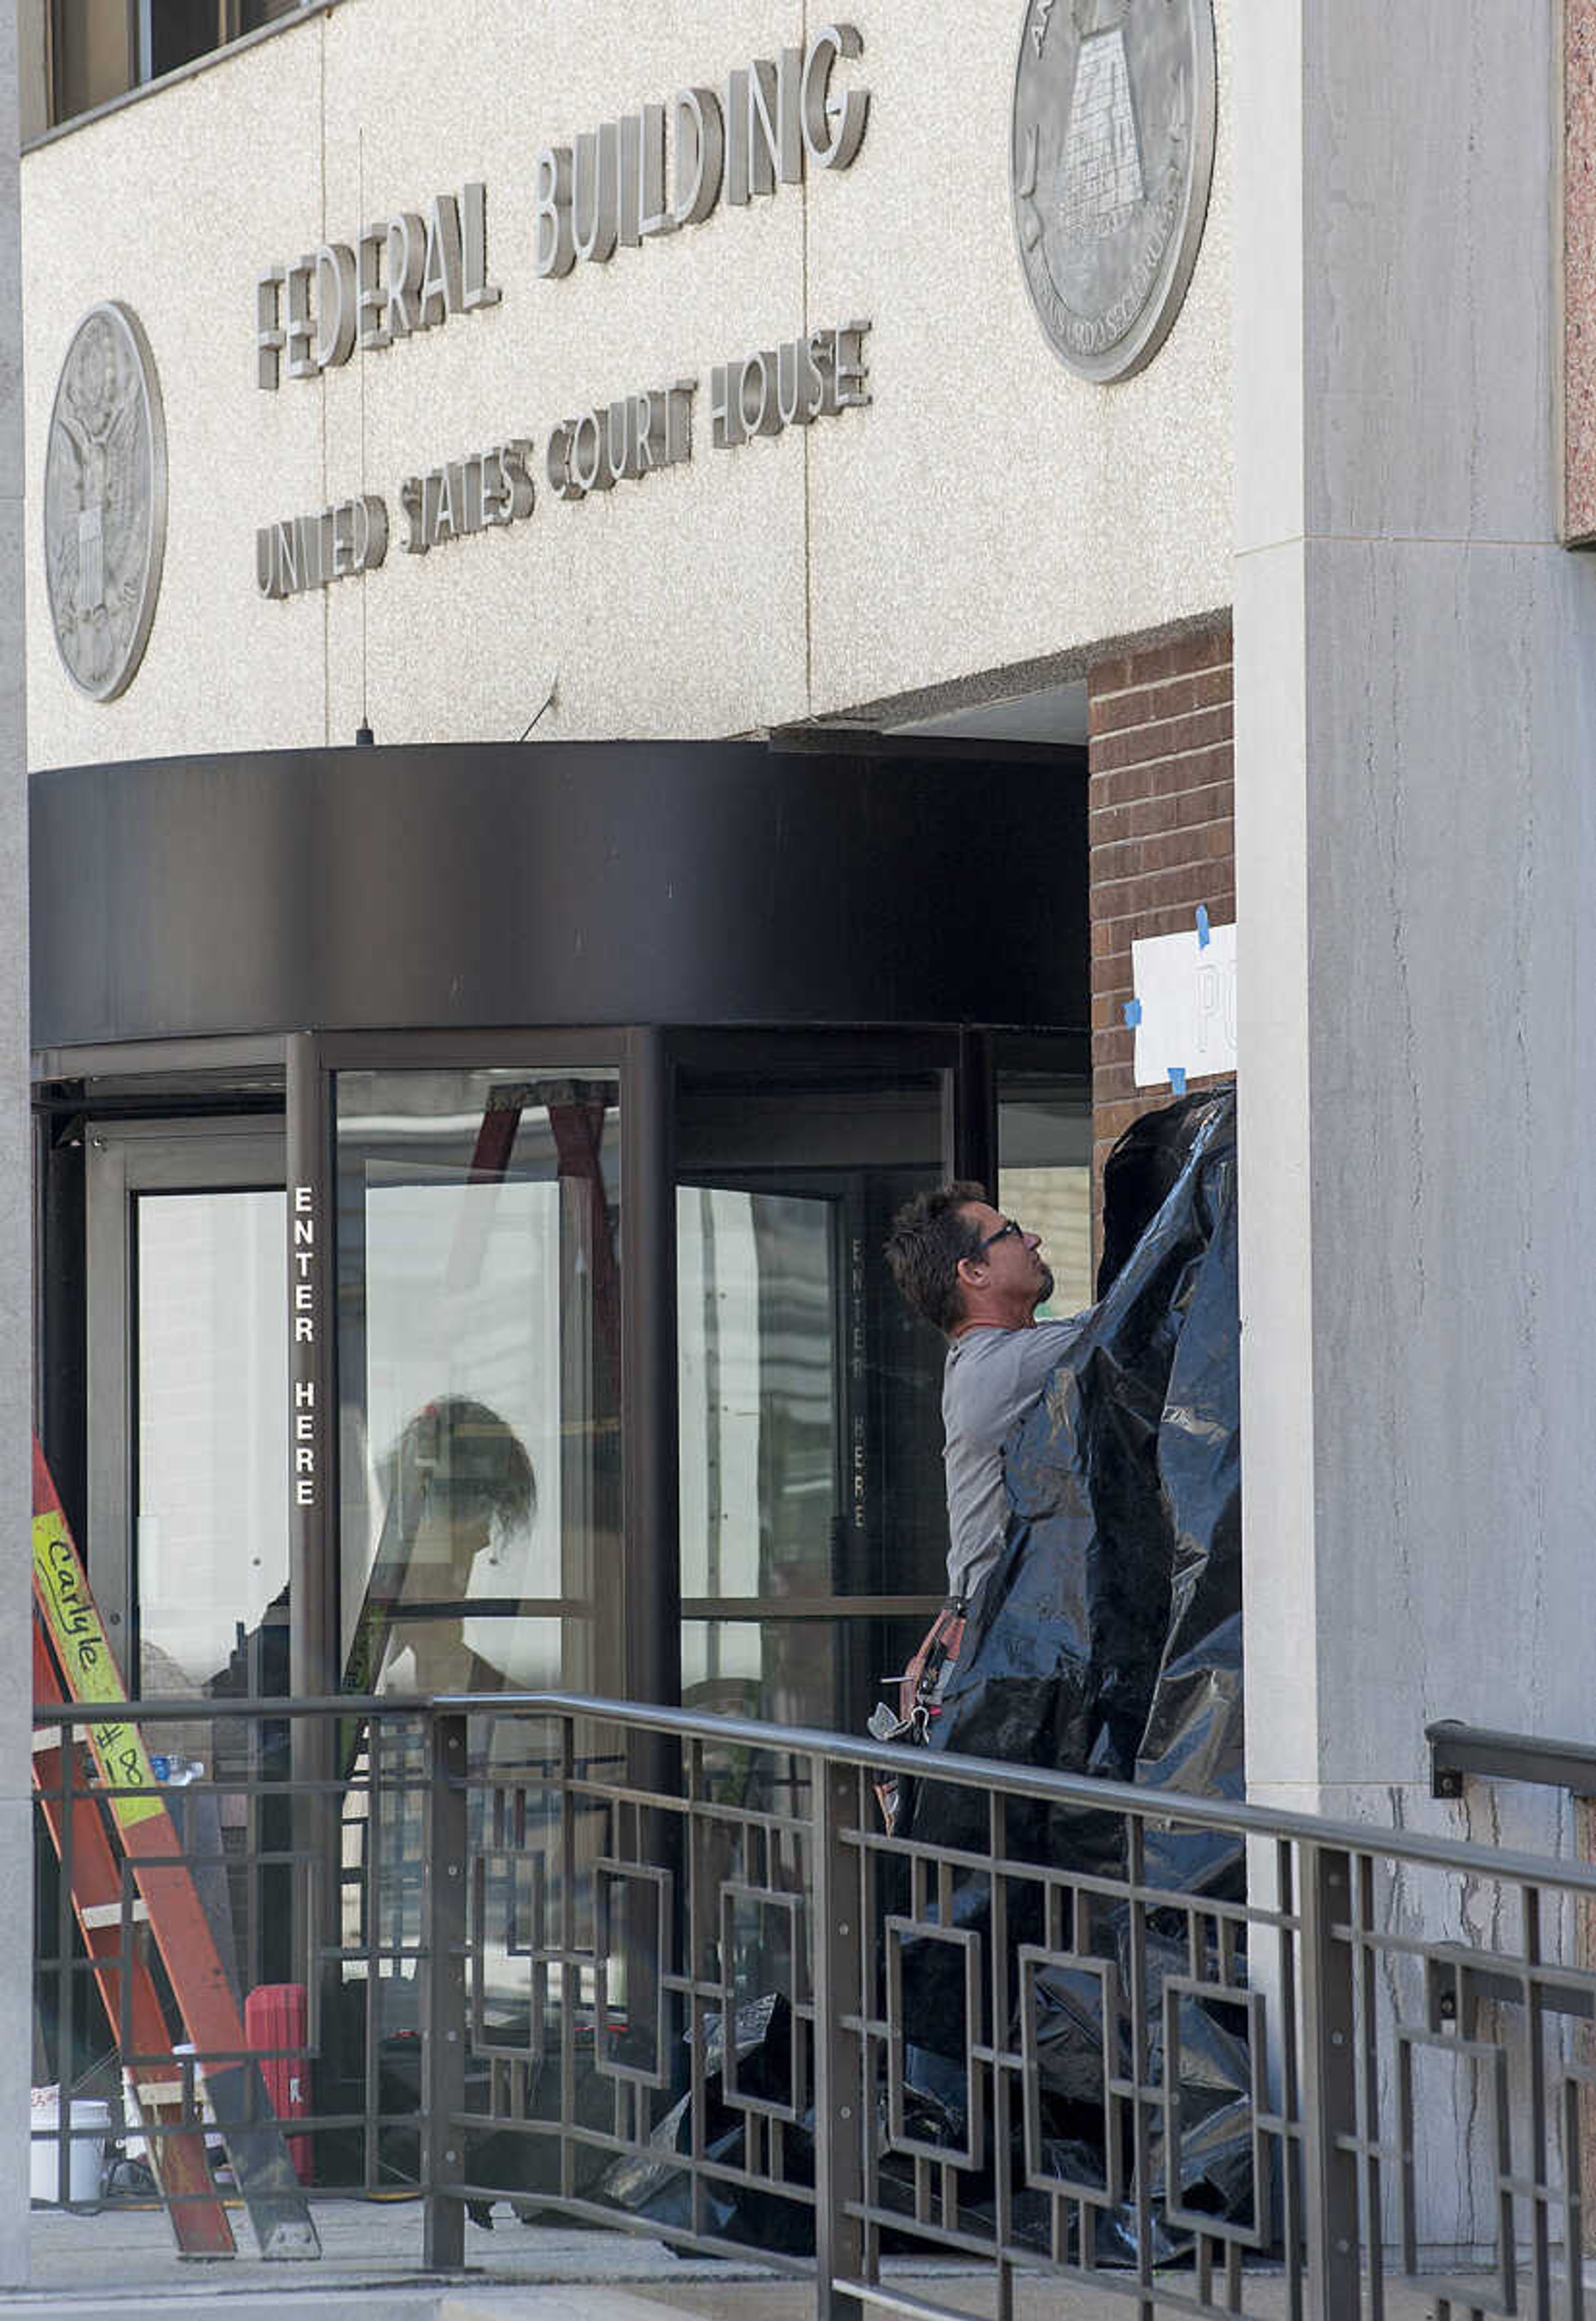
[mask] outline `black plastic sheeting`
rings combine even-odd
[[[1154,1789],[1240,1799],[1244,1785],[1235,1095],[1228,1089],[1190,1097],[1135,1123],[1114,1150],[1105,1177],[1105,1254],[1091,1315],[1005,1452],[1011,1518],[1006,1550],[978,1597],[928,1739],[930,1749],[1095,1775]],[[1222,1835],[1145,1829],[1142,1879],[1172,1898],[1142,1916],[1147,2034],[1138,2058],[1123,1994],[1130,1988],[1128,1908],[1101,1901],[1064,1941],[1117,1964],[1117,2018],[1104,2026],[1104,1979],[1089,1968],[1042,1963],[1033,1971],[1040,2143],[1032,2164],[1043,2176],[1121,2191],[1117,2205],[1097,2209],[1096,2260],[1136,2256],[1136,2192],[1150,2200],[1154,2261],[1177,2255],[1189,2235],[1163,2216],[1172,2192],[1181,2210],[1255,2225],[1245,1957],[1202,1960],[1200,1980],[1224,1980],[1237,1999],[1179,1996],[1177,2059],[1163,2055],[1165,1977],[1190,1977],[1193,1961],[1182,1894],[1239,1900],[1245,1892],[1241,1844]],[[901,1935],[902,2019],[916,2030],[904,2059],[906,2130],[923,2144],[964,2145],[970,2078],[962,1952],[940,1936],[935,1907]],[[1008,1856],[1117,1880],[1129,1870],[1125,1817],[1079,1806],[1011,1799],[1006,1810]],[[895,1835],[984,1853],[990,1830],[986,1796],[952,1783],[910,1779],[902,1785]],[[618,2163],[605,2182],[609,2198],[663,2224],[687,2225],[687,2180],[670,2157],[686,2147],[686,2098],[656,2130],[656,2158]],[[1052,2201],[1028,2187],[1018,2125],[1013,2148],[962,2176],[961,2216],[991,2227],[994,2170],[1008,2168],[1016,2237],[1047,2246]],[[737,2079],[782,2098],[791,2035],[781,2002],[762,2001],[736,2016]],[[809,2227],[799,2206],[733,2186],[716,2200],[715,2228],[723,2238],[792,2248]],[[1105,2071],[1156,2089],[1174,2076],[1176,2153],[1166,2152],[1159,2107],[1139,2189],[1129,2105],[1109,2099]],[[1010,1952],[1044,1940],[1038,1886],[1014,1878],[1006,1882],[1005,1938]],[[738,2164],[747,2115],[724,2102],[716,2056],[708,2110],[710,2156]],[[945,1926],[987,1931],[990,1880],[974,1870],[955,1880]],[[812,2116],[785,2132],[786,2169],[797,2181],[812,2180]],[[880,2196],[908,2212],[913,2162],[884,2153]],[[886,2144],[883,2089],[877,2149]]]
[[[1239,1800],[1244,1788],[1241,1622],[1239,1363],[1234,1093],[1189,1097],[1135,1123],[1116,1148],[1105,1170],[1105,1254],[1097,1304],[1035,1409],[1019,1425],[1004,1459],[1011,1515],[1008,1546],[980,1592],[929,1738],[931,1748]],[[1121,1871],[1124,1824],[1076,1807],[1010,1807],[1010,1832],[1028,1857]],[[943,1844],[984,1843],[987,1807],[973,1792],[923,1782],[903,1798],[898,1833]],[[1191,1890],[1236,1875],[1237,1848],[1227,1839],[1149,1834],[1149,1867],[1156,1881]]]

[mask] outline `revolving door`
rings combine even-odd
[[[664,1699],[784,1723],[854,1729],[913,1648],[945,1592],[939,1345],[897,1301],[880,1254],[891,1214],[909,1192],[961,1167],[1023,1186],[1034,1214],[1061,1217],[1059,1303],[1083,1302],[1085,1252],[1064,1221],[1085,1215],[1089,1117],[1070,1042],[1047,1042],[1050,1075],[1005,1069],[1005,1041],[941,1033],[685,1031],[497,1035],[466,1053],[457,1035],[338,1036],[311,1061],[330,1135],[337,1321],[317,1392],[338,1414],[336,1515],[305,1537],[306,1585],[336,1594],[327,1661],[296,1677],[296,1689],[473,1694],[550,1688]],[[996,1152],[955,1149],[959,1122],[996,1121]]]
[[[1084,764],[1079,752],[897,746],[878,737],[807,735],[794,742],[460,745],[273,752],[62,769],[32,779],[34,1041],[40,1097],[41,1406],[46,1446],[137,1682],[142,1633],[169,1689],[226,1681],[311,1697],[567,1688],[855,1727],[944,1592],[938,1343],[897,1307],[880,1252],[892,1209],[919,1184],[971,1178],[1045,1233],[1065,1308],[1087,1297],[1090,1124]],[[269,1219],[285,1234],[274,1348]]]
[[[1063,1311],[1086,1302],[1090,1172],[1084,767],[1078,754],[1015,749],[1000,758],[811,735],[798,745],[626,742],[301,751],[80,767],[32,779],[34,1060],[39,1096],[40,1423],[68,1512],[133,1688],[217,1701],[183,1743],[224,1772],[225,1701],[288,1694],[307,1712],[258,1719],[268,1779],[293,1778],[329,1826],[300,1830],[262,1879],[259,1826],[222,1825],[242,1978],[302,1981],[332,2010],[315,2076],[333,2110],[412,2057],[421,2000],[414,1949],[375,1950],[358,1897],[412,1933],[426,1889],[406,1703],[469,1698],[473,1749],[497,1776],[516,1733],[496,1695],[570,1690],[857,1733],[944,1591],[940,1346],[898,1303],[880,1256],[891,1213],[919,1186],[966,1177],[1044,1233]],[[497,1954],[484,1991],[505,2037],[535,2037],[521,1937]],[[770,1926],[723,1929],[729,1989],[768,1988]],[[517,1828],[494,1871],[514,1917],[537,1834]],[[712,1775],[748,1798],[753,1778],[730,1725]],[[598,1857],[579,1848],[566,1889],[590,1913]],[[620,1948],[605,2006],[651,1952],[641,1936]],[[310,1703],[382,1695],[374,1713],[320,1719]],[[783,1755],[758,1777],[771,1798],[805,1778]],[[625,1984],[625,2027],[652,2019],[647,1990]],[[766,1863],[753,1884],[803,1885],[806,1870]]]

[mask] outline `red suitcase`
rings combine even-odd
[[[304,2052],[308,2030],[306,1987],[288,1983],[258,1987],[247,1996],[244,2011],[245,2034],[251,2046],[260,2053],[260,2070],[278,2119],[286,2122],[307,2115],[308,2058]],[[302,2135],[287,2138],[289,2156],[299,2181],[307,2184],[313,2177],[312,2137]],[[292,2055],[272,2054],[264,2051],[287,2049],[299,2051]]]

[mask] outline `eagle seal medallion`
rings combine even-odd
[[[48,430],[44,475],[44,547],[47,590],[56,642],[68,674],[79,691],[103,703],[123,693],[136,673],[150,632],[160,587],[167,514],[167,465],[164,422],[156,369],[145,335],[133,312],[118,301],[94,305],[77,326],[62,365]]]
[[[1216,130],[1216,63],[1212,0],[1028,0],[1015,75],[1010,159],[1014,218],[1020,263],[1049,344],[1072,370],[1100,384],[1129,377],[1153,360],[1180,310],[1195,263],[1208,209]]]

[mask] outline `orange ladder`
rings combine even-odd
[[[33,1440],[34,1697],[39,1707],[82,1703],[102,1713],[83,1726],[100,1779],[96,1793],[68,1799],[64,1754],[73,1744],[68,1729],[35,1741],[34,1783],[59,1856],[68,1864],[74,1907],[114,2034],[126,2052],[141,2111],[166,2132],[149,2137],[151,2161],[180,2250],[189,2256],[226,2257],[235,2250],[231,2227],[210,2180],[203,2129],[182,2104],[182,2077],[150,1971],[132,1939],[134,1921],[149,1924],[191,2044],[203,2063],[206,2095],[264,2258],[287,2262],[319,2257],[319,2241],[242,2023],[229,1977],[135,1722],[114,1715],[128,1698],[37,1437]]]

